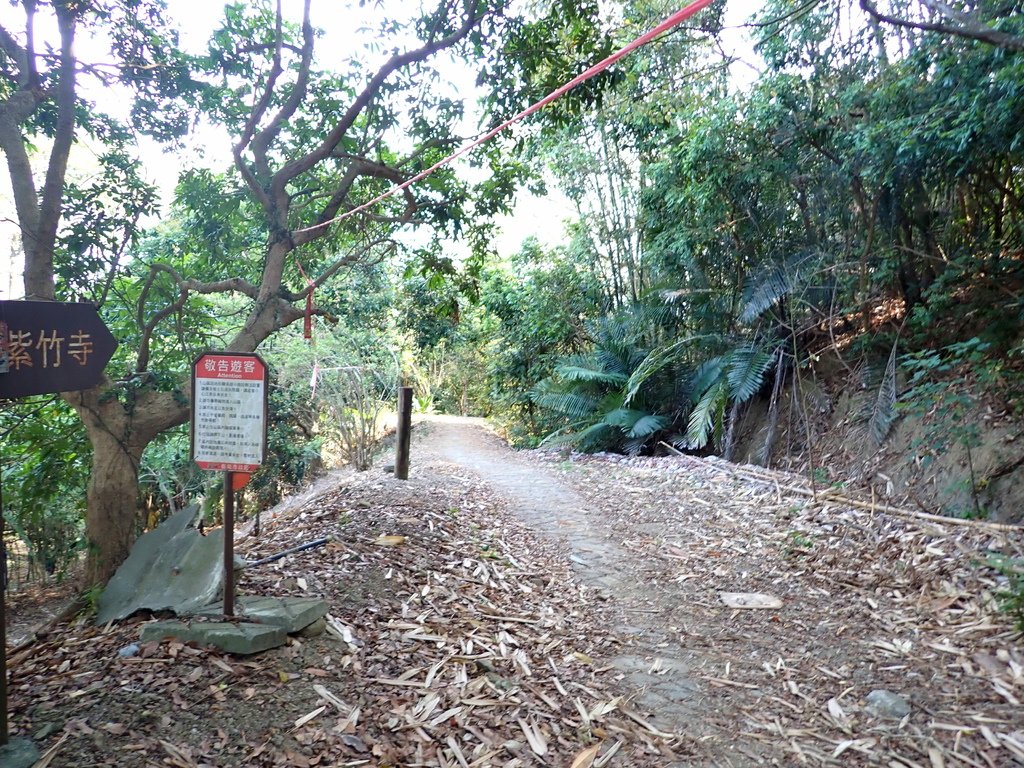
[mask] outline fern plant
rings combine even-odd
[[[879,370],[877,366],[866,365],[863,376],[863,385],[868,395],[856,415],[865,425],[868,437],[876,448],[880,447],[887,437],[899,415],[897,408],[898,391],[897,382],[897,358],[898,340],[893,345],[884,368]]]
[[[738,314],[739,323],[753,324],[786,298],[799,294],[804,301],[810,304],[820,303],[818,294],[826,293],[819,284],[823,275],[821,267],[828,263],[824,253],[817,250],[800,251],[780,261],[770,263],[750,275],[744,284],[743,305]]]

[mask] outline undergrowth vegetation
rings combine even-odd
[[[570,127],[551,119],[532,146],[536,159],[576,207],[577,218],[556,247],[528,241],[495,278],[483,281],[474,326],[488,331],[481,364],[492,386],[474,410],[497,416],[515,442],[636,453],[680,449],[732,455],[742,414],[758,397],[768,404],[759,457],[771,461],[777,433],[802,434],[797,449],[814,450],[814,392],[821,358],[839,361],[827,386],[856,388],[859,418],[872,445],[881,447],[900,417],[922,418],[928,426],[912,447],[925,464],[954,446],[965,451],[973,515],[986,514],[976,491],[984,481],[971,461],[984,430],[976,414],[987,407],[1019,417],[1024,389],[1024,191],[1019,171],[1024,161],[1024,59],[999,43],[893,23],[852,2],[809,3],[796,10],[782,1],[763,4],[749,32],[764,68],[748,83],[716,46],[723,16],[716,5],[697,29],[677,33],[627,59],[615,84]],[[973,6],[976,20],[1019,34],[1024,27],[1020,7],[981,3]],[[670,10],[664,3],[623,3],[622,40]],[[911,1],[891,3],[892,17],[925,23],[933,12]]]
[[[909,458],[926,466],[962,450],[967,468],[948,477],[970,497],[969,517],[987,515],[983,491],[995,476],[974,461],[988,427],[976,417],[984,409],[1018,420],[1024,408],[1024,17],[1020,2],[954,3],[972,24],[934,29],[946,5],[909,0],[875,3],[766,1],[745,26],[748,47],[729,54],[732,20],[721,2],[551,106],[523,133],[503,134],[473,158],[492,175],[474,187],[449,168],[325,238],[327,222],[446,155],[465,107],[413,78],[389,80],[321,145],[353,87],[347,75],[308,71],[312,56],[290,63],[301,105],[273,87],[258,99],[255,63],[223,46],[294,55],[316,37],[310,29],[272,23],[272,10],[231,6],[207,59],[173,62],[180,79],[161,94],[180,121],[162,126],[165,140],[185,129],[187,107],[237,132],[253,163],[238,156],[234,170],[186,169],[166,220],[144,230],[157,198],[129,157],[130,133],[100,114],[81,115],[92,141],[109,143],[103,188],[68,183],[66,218],[52,256],[54,297],[95,300],[121,344],[91,408],[114,411],[128,433],[145,408],[159,402],[163,426],[136,444],[56,399],[6,404],[0,414],[5,515],[39,570],[61,574],[80,552],[92,440],[140,480],[136,531],[154,525],[172,509],[202,498],[214,510],[219,482],[196,472],[188,457],[186,371],[199,351],[234,345],[262,353],[272,370],[268,459],[246,492],[250,510],[270,505],[330,460],[368,468],[399,385],[414,386],[416,409],[492,417],[517,445],[644,454],[673,450],[735,455],[746,413],[764,406],[754,458],[767,464],[786,452],[804,454],[811,478],[829,475],[815,460],[822,388],[854,390],[858,424],[873,449],[883,446],[902,417],[921,421]],[[490,122],[511,114],[677,10],[665,0],[625,0],[613,3],[540,3],[545,19],[509,17],[488,2],[488,24],[461,49],[492,89],[483,102]],[[563,233],[525,239],[512,255],[490,252],[496,219],[526,187],[539,196],[555,186],[575,210]],[[381,28],[432,33],[452,21],[444,4],[434,17]],[[244,119],[251,102],[266,119],[282,103],[292,109],[274,129]],[[405,157],[384,140],[397,133],[419,148]],[[46,131],[35,115],[14,148]],[[265,195],[271,177],[279,185],[286,210]],[[307,161],[269,167],[294,150]],[[301,338],[306,299],[313,338]],[[449,252],[452,239],[467,245],[461,261]],[[1009,476],[1023,464],[1010,460],[994,474]],[[406,239],[395,234],[406,223],[420,230]],[[145,108],[135,119],[156,131]]]

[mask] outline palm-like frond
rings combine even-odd
[[[701,364],[695,373],[690,388],[696,400],[700,399],[706,391],[721,380],[722,376],[726,369],[726,358],[719,356],[710,359]]]
[[[588,443],[593,444],[597,444],[614,438],[615,434],[615,428],[602,420],[589,426],[577,433],[577,444],[586,447]]]
[[[600,404],[600,398],[575,390],[560,390],[543,388],[539,385],[532,391],[532,399],[537,405],[551,410],[572,420],[578,420],[585,419],[596,411]]]
[[[595,362],[601,369],[610,373],[628,377],[631,370],[630,359],[631,350],[623,345],[606,343],[595,349],[592,354]]]
[[[634,410],[625,408],[617,408],[609,411],[604,415],[603,420],[607,424],[621,428],[625,431],[631,429],[637,420],[646,415],[645,411]]]
[[[638,365],[625,383],[625,400],[627,404],[634,399],[646,381],[669,365],[676,363],[683,357],[683,352],[689,347],[699,342],[716,341],[721,338],[716,334],[705,334],[686,337],[666,346],[654,350],[645,357]]]
[[[630,438],[646,440],[650,436],[663,429],[668,425],[669,420],[666,416],[653,414],[645,414],[636,420],[626,434]]]
[[[681,433],[673,433],[667,437],[666,442],[673,447],[681,451],[685,450],[689,448],[689,442],[686,435]]]
[[[602,421],[588,426],[583,429],[576,431],[568,428],[554,432],[546,436],[540,443],[541,447],[555,448],[569,445],[574,446],[584,446],[588,443],[597,441],[602,438],[610,437],[614,431],[613,427]]]
[[[609,371],[577,365],[566,364],[555,367],[555,373],[565,381],[576,382],[594,382],[616,386],[620,386],[626,383],[628,376],[616,371]]]
[[[775,265],[757,274],[748,281],[745,291],[745,302],[738,319],[744,323],[749,323],[760,317],[777,302],[791,291],[793,286],[788,272],[783,265]]]
[[[727,375],[730,391],[730,396],[736,401],[742,403],[754,396],[762,387],[765,374],[774,356],[773,351],[767,351],[754,344],[750,344],[735,349],[728,356],[728,368]]]
[[[877,393],[871,413],[868,420],[868,431],[876,447],[881,446],[895,422],[897,415],[896,405],[897,399],[896,365],[897,355],[897,343],[893,344],[882,379],[878,387]]]
[[[727,382],[721,378],[706,390],[700,400],[691,412],[686,436],[688,447],[695,449],[703,448],[709,441],[709,436],[713,428],[715,433],[720,433],[724,417],[725,409],[728,399]]]
[[[770,265],[756,272],[748,278],[744,287],[744,305],[739,315],[740,322],[751,323],[762,315],[784,297],[800,290],[819,301],[827,301],[830,295],[823,292],[822,286],[809,286],[808,281],[819,272],[815,265],[827,255],[821,251],[814,249],[795,254],[783,260]]]
[[[629,306],[629,326],[633,336],[638,336],[666,330],[675,324],[676,309],[664,296],[664,291],[651,291],[639,301]]]
[[[559,448],[569,445],[574,446],[578,445],[580,435],[576,432],[564,430],[558,430],[545,436],[539,443],[540,447],[551,448]]]
[[[636,456],[641,452],[648,442],[648,438],[644,437],[637,437],[635,438],[629,438],[624,441],[622,445],[622,449],[628,456]]]

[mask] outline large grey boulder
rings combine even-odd
[[[146,533],[138,539],[125,562],[121,565],[100,596],[96,619],[97,624],[125,618],[140,610],[162,611],[169,610],[177,614],[189,614],[210,603],[221,594],[223,587],[223,529],[216,529],[203,536],[193,525],[201,511],[194,505],[175,513],[155,529]]]

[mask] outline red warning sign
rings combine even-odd
[[[193,363],[191,441],[193,459],[201,469],[237,472],[254,472],[264,460],[266,447],[267,367],[257,355],[245,353],[207,354],[201,356]]]

